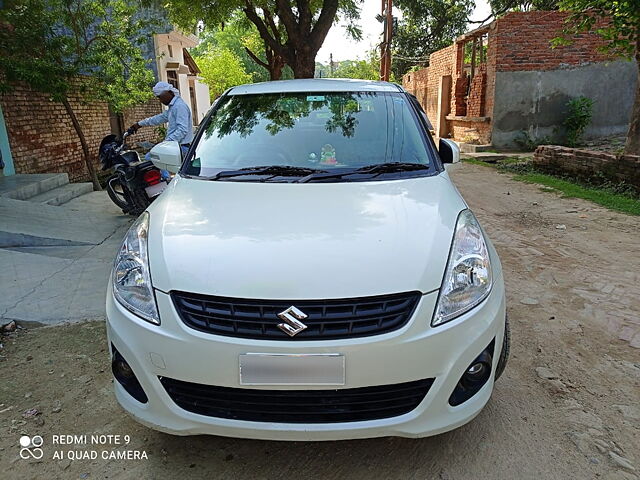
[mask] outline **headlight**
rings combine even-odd
[[[470,210],[465,210],[459,213],[450,254],[434,317],[431,326],[436,326],[451,320],[469,310],[484,300],[491,290],[492,282],[492,273],[487,246],[481,228],[475,217]]]
[[[122,305],[133,313],[154,324],[160,324],[159,317],[152,287],[148,261],[147,242],[149,219],[149,213],[144,211],[127,232],[119,252],[116,258],[112,275],[114,296]]]

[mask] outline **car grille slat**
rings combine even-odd
[[[166,377],[159,377],[160,381],[171,398],[179,407],[190,412],[211,417],[261,422],[302,423],[335,423],[361,421],[388,418],[405,414],[416,408],[425,397],[433,383],[434,379],[427,379],[390,385],[330,390],[269,390],[223,387],[199,384],[177,380]]]
[[[406,325],[416,309],[421,293],[411,292],[383,296],[328,300],[253,300],[224,297],[218,297],[174,291],[171,295],[176,309],[182,321],[189,327],[212,334],[254,339],[277,340],[320,340],[359,337],[377,335],[394,331]],[[302,321],[307,327],[292,338],[276,326],[283,322],[277,315],[291,306],[295,306],[308,316]]]

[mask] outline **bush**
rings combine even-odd
[[[535,151],[539,145],[547,145],[552,143],[549,137],[532,137],[526,130],[522,130],[518,136],[514,139],[515,143],[519,145],[524,151]]]
[[[587,97],[578,97],[567,102],[568,114],[563,124],[566,129],[566,142],[568,147],[575,147],[579,145],[586,129],[591,122],[594,101]]]

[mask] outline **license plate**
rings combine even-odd
[[[145,191],[148,197],[151,198],[157,196],[164,191],[168,184],[165,182],[161,182],[159,183],[151,186],[145,187]]]
[[[245,385],[345,385],[345,356],[340,354],[272,354],[248,353],[239,355],[240,384]]]

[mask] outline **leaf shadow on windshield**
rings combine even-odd
[[[246,95],[232,96],[218,109],[206,129],[206,137],[217,134],[218,139],[234,133],[244,138],[252,134],[257,125],[264,119],[268,121],[264,129],[273,136],[286,129],[292,129],[298,120],[309,117],[310,112],[328,109],[330,113],[324,128],[331,133],[340,131],[344,137],[352,137],[359,122],[356,116],[360,111],[360,101],[374,94],[370,92],[354,92],[347,95],[343,94],[327,95],[313,95],[314,100],[309,100],[306,93],[296,94],[284,94]]]

